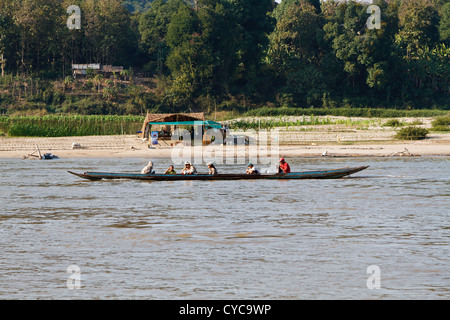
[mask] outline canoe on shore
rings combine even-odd
[[[245,180],[268,179],[332,179],[342,178],[361,171],[369,167],[367,166],[360,166],[362,167],[344,168],[322,171],[294,172],[286,174],[261,174],[257,175],[241,174],[220,174],[214,175],[204,174],[184,175],[178,174],[174,175],[156,174],[151,174],[147,175],[143,174],[125,173],[88,172],[82,173],[68,172],[81,178],[91,180],[114,179],[150,180],[151,181],[167,181],[190,180]]]

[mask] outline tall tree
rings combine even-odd
[[[14,34],[15,27],[12,19],[5,10],[4,12],[0,7],[0,61],[1,75],[4,76],[6,67],[9,60],[14,60],[14,43],[15,39]]]
[[[14,3],[14,20],[18,28],[21,46],[21,69],[22,73],[34,71],[39,72],[41,65],[41,61],[45,59],[50,43],[53,39],[56,21],[56,17],[60,11],[61,7],[59,1],[55,0],[20,0]]]
[[[335,11],[334,15],[324,27],[325,34],[325,38],[331,41],[333,50],[335,55],[343,64],[343,68],[347,75],[348,84],[354,88],[365,82],[364,66],[359,62],[370,57],[361,49],[365,39],[360,35],[365,28],[366,16],[365,7],[361,4],[353,2],[339,4]]]
[[[324,66],[332,66],[328,70],[336,71],[325,73],[329,88],[339,89],[342,96],[347,98],[364,97],[372,104],[391,104],[394,98],[402,89],[404,70],[401,57],[393,53],[396,49],[395,40],[399,24],[397,16],[399,1],[392,1],[378,0],[373,3],[381,8],[381,23],[380,28],[369,29],[367,25],[369,16],[367,4],[352,2],[342,3],[329,1],[326,5],[322,6],[328,21],[324,26],[325,38],[330,43],[330,48],[324,59]],[[341,74],[338,78],[327,75],[330,74]],[[337,61],[328,53],[332,52]],[[339,69],[344,70],[344,74],[340,73]],[[335,68],[340,64],[341,68]],[[337,81],[340,77],[341,83]]]
[[[294,102],[304,105],[306,104],[310,105],[316,103],[321,99],[324,88],[324,83],[320,69],[322,54],[322,49],[320,45],[322,37],[322,19],[317,13],[316,8],[307,1],[303,0],[286,0],[274,10],[274,16],[278,17],[275,31],[270,35],[269,58],[274,67],[278,72],[279,80],[284,85],[281,89],[283,93],[293,96]]]
[[[326,39],[330,40],[336,57],[343,63],[343,68],[348,76],[348,83],[355,89],[359,91],[364,89],[366,83],[371,87],[377,87],[381,88],[385,82],[393,39],[394,36],[393,31],[397,30],[397,23],[395,17],[395,10],[393,13],[385,0],[375,2],[383,9],[381,29],[368,29],[366,23],[369,16],[367,12],[367,6],[355,2],[341,3],[336,7],[334,15],[324,27]]]
[[[139,21],[140,45],[145,57],[146,70],[154,73],[161,74],[166,73],[167,69],[165,67],[169,48],[166,39],[168,28],[173,16],[177,13],[180,8],[185,6],[182,0],[154,0],[149,9],[142,14]]]
[[[85,41],[84,45],[85,53],[84,53],[86,60],[106,64],[111,64],[115,63],[126,64],[131,55],[137,48],[137,38],[134,34],[131,28],[131,23],[130,14],[123,5],[122,0],[86,0],[81,3],[82,17],[82,28]]]
[[[442,6],[441,11],[441,17],[439,27],[440,39],[450,45],[450,2],[447,2]]]
[[[172,88],[179,92],[185,92],[184,88],[180,90],[182,83],[190,87],[193,92],[194,96],[203,95],[208,96],[226,94],[237,66],[237,49],[236,22],[232,14],[230,3],[222,0],[198,0],[196,8],[182,7],[172,20],[168,29],[166,40],[171,49],[167,62],[169,68],[174,79]]]
[[[439,40],[439,33],[438,29],[439,21],[439,17],[438,12],[433,0],[409,0],[407,1],[402,1],[398,11],[399,24],[400,28],[397,37],[397,42],[405,48],[408,56],[420,48],[424,46],[434,47]]]
[[[207,68],[210,57],[204,55],[204,47],[202,47],[199,22],[196,13],[189,7],[185,6],[180,8],[173,18],[168,28],[166,40],[171,50],[167,60],[167,64],[171,72],[173,80],[171,88],[171,93],[175,98],[175,103],[187,103],[194,94],[197,89],[200,88],[203,80],[211,75],[211,71]]]
[[[228,0],[233,6],[233,15],[235,16],[238,27],[237,33],[239,46],[237,50],[240,63],[240,72],[238,85],[241,90],[243,89],[248,93],[256,93],[255,84],[262,66],[263,57],[269,43],[268,35],[273,31],[275,21],[270,15],[274,6],[273,0]]]
[[[321,11],[321,0],[305,0],[306,2],[310,4],[315,8],[316,12],[316,13],[320,13]]]
[[[210,80],[210,91],[215,95],[228,94],[230,85],[235,74],[238,62],[237,57],[238,38],[237,33],[238,26],[235,18],[233,15],[231,4],[223,0],[198,0],[198,15],[201,28],[203,42],[210,52],[212,59],[213,74]]]
[[[401,59],[405,69],[402,85],[402,100],[424,103],[428,104],[432,96],[440,90],[438,83],[447,82],[441,80],[441,74],[442,68],[436,68],[441,58],[441,53],[444,52],[436,47],[439,41],[439,32],[438,28],[439,16],[435,0],[409,0],[401,3],[398,10],[399,26],[399,30],[396,36],[396,47],[395,54]]]

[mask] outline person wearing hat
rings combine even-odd
[[[153,165],[152,161],[149,161],[148,165],[141,170],[141,174],[155,174],[155,171],[153,169]]]
[[[182,175],[189,175],[196,174],[197,172],[195,168],[190,162],[186,162],[185,165],[185,166],[181,172]]]
[[[280,164],[281,165],[277,166],[277,173],[290,173],[290,167],[288,163],[286,162],[284,158],[282,158],[279,160]]]
[[[260,172],[254,167],[252,163],[249,163],[247,167],[246,173],[249,174],[260,174]]]
[[[209,169],[209,175],[214,175],[218,174],[217,170],[212,162],[209,162],[207,165]]]

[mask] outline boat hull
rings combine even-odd
[[[294,172],[286,174],[262,174],[258,175],[238,174],[226,174],[210,175],[206,174],[184,175],[179,174],[175,175],[154,174],[148,175],[143,174],[123,173],[92,172],[76,173],[68,170],[68,172],[81,178],[91,180],[114,179],[128,179],[135,180],[158,181],[200,180],[247,180],[270,179],[280,180],[303,179],[339,179],[361,171],[369,167],[367,166],[360,166],[362,167],[345,168],[323,171]]]

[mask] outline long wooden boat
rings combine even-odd
[[[239,174],[220,174],[214,175],[204,174],[184,175],[178,174],[174,175],[156,174],[151,174],[147,175],[143,174],[125,173],[90,172],[80,173],[69,171],[68,172],[81,178],[91,180],[114,179],[150,180],[153,181],[167,181],[190,180],[245,180],[268,179],[335,179],[342,178],[361,171],[369,167],[367,166],[360,166],[362,167],[344,168],[322,171],[294,172],[286,174],[261,174],[257,175]]]

